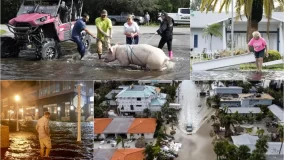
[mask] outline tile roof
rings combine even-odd
[[[103,132],[108,125],[110,124],[113,119],[111,118],[95,118],[94,121],[94,132],[95,134],[99,134],[103,133]]]
[[[113,155],[111,159],[112,160],[143,160],[144,158],[144,153],[143,155],[144,149],[142,148],[135,148],[131,149],[117,149],[115,153]]]
[[[156,119],[154,118],[136,118],[133,122],[131,126],[129,127],[128,132],[129,133],[154,133],[156,128]]]

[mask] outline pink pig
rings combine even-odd
[[[169,61],[170,60],[161,49],[152,46],[147,44],[129,45],[120,45],[116,44],[110,48],[108,53],[105,57],[105,61],[106,63],[118,60],[122,66],[128,66],[131,64],[140,65],[138,66],[146,67],[146,69],[154,70],[158,70],[161,71],[165,69],[170,68]]]

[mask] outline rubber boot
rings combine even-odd
[[[100,60],[102,55],[102,54],[98,54],[99,58]]]
[[[171,51],[169,51],[169,58],[172,59],[173,57],[173,52]]]

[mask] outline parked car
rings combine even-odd
[[[115,25],[119,23],[123,23],[127,22],[127,18],[129,14],[130,13],[123,12],[119,15],[108,15],[108,18],[111,19],[112,23],[112,25]],[[133,15],[133,20],[139,24],[144,24],[145,22],[145,21],[144,17],[140,16],[137,16]]]
[[[178,8],[178,9],[177,13],[168,13],[168,16],[172,17],[175,25],[180,24],[190,24],[190,9],[188,8]],[[158,20],[159,22],[160,18],[159,16]],[[158,14],[160,15],[160,13]]]

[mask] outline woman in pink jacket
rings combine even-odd
[[[267,45],[265,39],[261,37],[261,34],[257,31],[256,31],[252,33],[253,37],[248,44],[248,52],[252,52],[250,51],[250,47],[252,47],[254,48],[254,52],[256,60],[256,62],[257,72],[261,72],[262,68],[262,66],[264,54],[264,52],[267,58],[268,56],[268,50]]]

